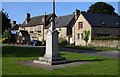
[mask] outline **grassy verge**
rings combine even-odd
[[[118,48],[107,47],[97,46],[99,47],[91,46],[67,46],[64,48],[72,48],[81,49],[92,50],[105,51],[120,51],[120,49]]]
[[[44,49],[36,48],[28,48],[22,47],[24,48],[19,47],[5,46],[3,46],[3,59],[2,57],[3,62],[1,63],[3,63],[3,67],[2,67],[3,69],[2,74],[5,75],[118,75],[118,59],[109,58],[105,57],[97,56],[90,56],[82,54],[75,53],[69,52],[60,52],[61,56],[68,58],[66,59],[79,60],[88,60],[92,62],[88,64],[77,65],[75,66],[61,68],[54,70],[46,70],[41,68],[37,68],[28,66],[20,65],[21,64],[16,64],[17,61],[24,61],[38,59],[38,57],[43,56],[44,54]]]

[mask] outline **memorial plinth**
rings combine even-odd
[[[55,29],[53,29],[53,23],[51,18],[51,25],[47,31],[47,35],[46,39],[47,37],[46,42],[46,49],[44,57],[39,57],[39,60],[34,60],[34,63],[38,63],[51,65],[60,64],[68,62],[69,61],[64,59],[66,58],[60,56],[59,52],[58,41],[58,36],[59,32]]]

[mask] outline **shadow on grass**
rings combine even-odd
[[[72,63],[76,64],[76,63],[80,64],[78,63],[82,64],[85,64],[91,62],[98,62],[103,61],[108,59],[97,59],[85,60],[73,60],[65,59],[67,60],[60,63],[56,63],[52,65],[54,65],[67,64]]]
[[[103,61],[108,59],[92,59],[90,60],[74,60],[71,62],[88,62],[99,61]]]
[[[111,47],[98,46],[97,47],[93,46],[68,46],[64,47],[61,48],[65,48],[72,49],[77,49],[86,50],[87,51],[88,50],[89,52],[93,52],[91,51],[95,52],[108,51],[120,51],[120,49],[119,48]]]
[[[23,47],[19,47],[7,46],[3,46],[2,49],[2,56],[5,57],[36,57],[43,56],[45,52],[44,53],[45,49],[43,48],[35,48]]]

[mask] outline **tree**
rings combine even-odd
[[[86,47],[89,39],[90,31],[88,30],[84,30],[83,33],[83,41],[84,39],[86,43]]]
[[[4,10],[3,8],[0,12],[1,15],[2,13],[2,33],[4,33],[6,29],[7,31],[10,27],[11,28],[10,20],[8,14],[8,13],[2,11]]]
[[[96,3],[91,5],[89,8],[87,12],[94,13],[108,14],[113,14],[111,15],[117,14],[113,11],[115,10],[113,6],[104,2],[96,2]]]
[[[8,39],[9,35],[9,31],[7,30],[5,31],[4,32],[2,36],[4,39]]]

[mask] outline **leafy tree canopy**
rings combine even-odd
[[[8,13],[2,11],[4,10],[3,8],[0,12],[1,15],[2,13],[2,33],[4,33],[6,29],[7,31],[10,27],[11,28],[10,20],[8,14]]]
[[[96,3],[91,5],[87,11],[87,12],[94,13],[108,14],[113,14],[111,15],[117,14],[113,11],[115,10],[113,6],[104,2],[96,2]]]

